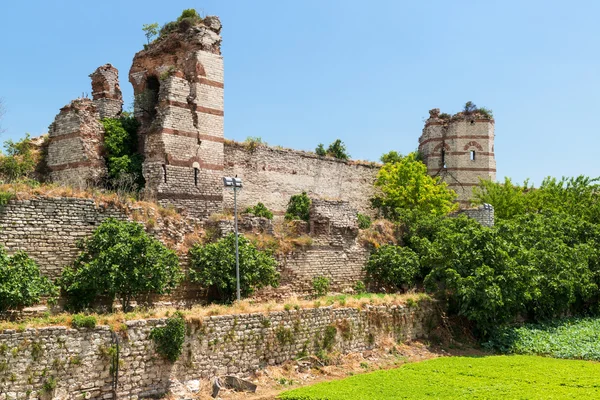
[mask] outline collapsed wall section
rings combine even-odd
[[[325,351],[356,352],[376,348],[379,339],[391,336],[394,341],[409,341],[427,336],[428,330],[437,325],[437,318],[432,303],[420,302],[415,306],[368,306],[364,309],[331,307],[262,313],[216,316],[188,321],[182,355],[173,365],[155,352],[155,346],[150,336],[152,330],[165,324],[165,319],[138,320],[126,322],[126,330],[116,335],[106,325],[91,329],[70,329],[63,327],[0,331],[0,347],[7,350],[0,353],[0,382],[11,382],[0,386],[0,398],[26,398],[33,393],[61,399],[99,399],[114,398],[112,390],[115,385],[118,398],[157,397],[167,392],[172,378],[183,382],[194,379],[208,380],[213,377],[229,374],[246,374],[260,369],[267,365],[279,365],[304,353],[315,353],[326,345]],[[56,386],[44,392],[44,386],[50,379]],[[336,333],[325,342],[326,330]],[[118,376],[111,366],[118,365]]]
[[[146,49],[136,54],[128,77],[133,86],[135,98],[135,114],[140,122],[141,149],[145,157],[143,172],[146,183],[145,193],[163,205],[171,204],[186,211],[191,218],[203,218],[222,209],[223,141],[224,94],[223,59],[220,53],[220,21],[215,17],[208,17],[194,26],[181,25],[179,29],[158,39]]]
[[[311,197],[347,200],[353,208],[362,213],[371,215],[373,211],[370,206],[370,199],[375,193],[374,182],[380,166],[373,163],[349,162],[326,157],[320,157],[315,154],[287,149],[279,149],[260,145],[255,147],[233,142],[225,142],[225,168],[224,175],[242,177],[244,187],[237,198],[240,209],[262,202],[279,216],[284,214],[291,196],[305,192]],[[233,208],[233,194],[225,191],[225,208]]]
[[[106,64],[96,69],[90,76],[92,83],[92,97],[101,119],[106,118],[116,118],[120,116],[122,112],[123,101],[119,83],[118,70],[110,64]]]
[[[94,103],[89,98],[73,100],[69,105],[62,108],[49,128],[48,154],[46,160],[49,170],[49,176],[52,181],[59,184],[81,188],[95,185],[105,177],[107,172],[103,154],[104,129],[99,120],[100,116]]]
[[[432,176],[439,176],[452,189],[457,192],[459,204],[463,207],[469,207],[472,196],[473,187],[478,185],[480,179],[495,181],[496,177],[496,165],[494,153],[494,120],[475,111],[471,113],[462,112],[455,115],[441,118],[440,109],[431,109],[430,117],[426,122],[422,135],[419,139],[419,151],[428,169],[428,173]]]

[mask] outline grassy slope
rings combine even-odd
[[[290,391],[280,395],[280,399],[293,400],[349,400],[418,399],[591,399],[600,397],[600,364],[585,361],[563,360],[531,356],[493,356],[479,358],[447,357],[406,365],[397,369],[354,376],[343,380],[323,383]]]
[[[584,359],[600,361],[600,318],[584,318],[580,319],[570,319],[539,324],[530,324],[520,327],[506,328],[497,333],[486,346],[505,353],[547,355],[557,358]]]

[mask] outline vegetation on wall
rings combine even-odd
[[[35,261],[28,256],[25,252],[19,251],[11,256],[9,256],[4,248],[0,246],[0,311],[17,310],[39,303],[42,297],[48,296],[52,299],[58,294],[58,290],[50,280],[41,274],[38,266]]]
[[[414,286],[417,276],[420,276],[420,262],[419,257],[411,248],[392,245],[385,245],[378,248],[370,255],[369,259],[364,268],[367,282],[372,286],[388,291],[391,289],[393,291],[401,290],[405,291]]]
[[[339,139],[337,139],[329,145],[326,150],[322,143],[319,143],[315,150],[315,153],[320,156],[328,156],[343,160],[349,160],[350,156],[347,151],[345,144]]]
[[[96,229],[92,235],[79,243],[81,252],[71,267],[65,268],[60,279],[60,285],[68,301],[67,306],[77,311],[90,307],[99,297],[107,298],[111,306],[114,299],[118,299],[124,310],[129,310],[133,299],[143,295],[168,293],[177,286],[183,276],[179,266],[179,260],[175,252],[169,249],[156,239],[148,235],[140,224],[108,218]]]
[[[179,357],[181,355],[185,338],[186,328],[185,320],[183,314],[179,312],[175,312],[172,316],[167,319],[165,326],[152,329],[149,337],[154,341],[157,352],[170,362],[175,362]]]
[[[236,297],[236,287],[235,234],[232,233],[216,242],[203,245],[197,244],[189,250],[190,266],[190,279],[213,291],[221,302],[233,302]],[[247,297],[253,294],[255,290],[268,286],[276,287],[279,283],[279,274],[276,269],[277,263],[271,252],[258,250],[253,243],[243,236],[239,236],[239,264],[241,297]]]
[[[162,37],[170,33],[178,30],[183,31],[187,30],[191,26],[197,25],[203,22],[203,19],[195,9],[185,9],[176,21],[168,22],[161,28],[159,33],[159,37]]]
[[[108,170],[108,185],[111,189],[135,192],[143,188],[145,183],[142,173],[143,156],[138,153],[138,141],[137,132],[139,124],[133,116],[127,113],[123,113],[124,115],[119,118],[103,118],[102,123],[105,131],[104,146],[106,154],[105,157]]]
[[[311,201],[308,195],[304,191],[302,194],[294,195],[289,200],[285,216],[285,220],[298,220],[309,221],[309,213],[310,209]]]
[[[251,214],[255,216],[256,217],[263,217],[268,219],[271,220],[273,219],[273,214],[262,202],[258,202],[255,206],[246,208],[245,213]]]
[[[411,153],[403,157],[394,152],[383,155],[381,160],[386,161],[379,171],[374,185],[380,190],[380,194],[378,194],[371,199],[372,205],[385,217],[392,220],[398,220],[405,211],[437,215],[445,215],[456,209],[457,205],[454,201],[456,193],[447,187],[446,183],[442,182],[440,178],[428,175],[426,165],[419,161],[417,153]]]

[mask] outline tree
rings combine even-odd
[[[379,171],[374,185],[380,189],[380,193],[371,199],[372,205],[379,210],[387,219],[398,220],[403,211],[407,210],[437,215],[445,215],[459,206],[453,202],[456,197],[456,193],[447,187],[446,183],[442,182],[439,177],[432,177],[428,175],[426,165],[417,160],[417,153],[413,152],[404,157],[400,158],[395,155],[384,155],[382,159],[392,160],[383,165]]]
[[[19,309],[39,303],[42,296],[50,296],[52,300],[57,294],[57,290],[53,283],[46,277],[41,274],[37,263],[24,252],[20,251],[11,256],[8,255],[3,247],[0,247],[0,311]]]
[[[190,249],[190,276],[191,280],[215,291],[218,295],[219,300],[225,302],[233,302],[236,297],[236,287],[235,234],[232,233],[217,242],[204,245],[196,245]],[[239,236],[239,264],[241,297],[248,297],[257,289],[267,286],[277,287],[279,283],[279,274],[276,269],[277,263],[271,252],[258,250],[245,236]]]
[[[169,249],[156,239],[148,235],[140,224],[108,218],[87,238],[78,244],[81,252],[71,267],[65,269],[60,280],[62,289],[68,298],[68,305],[72,308],[78,310],[89,308],[100,295],[106,298],[112,303],[116,297],[121,303],[124,310],[129,310],[134,297],[149,294],[165,294],[175,288],[183,277],[179,264],[179,260],[175,252]]]
[[[331,156],[338,159],[345,160],[349,160],[350,156],[347,152],[345,144],[339,139],[336,139],[335,141],[330,144],[327,150],[327,155]]]
[[[158,35],[158,30],[159,26],[158,23],[153,23],[151,24],[143,24],[142,30],[143,30],[147,39],[147,43],[150,44],[151,40],[157,35]]]
[[[302,194],[294,195],[289,200],[285,216],[285,220],[298,220],[309,221],[309,215],[311,200],[307,194],[304,191]]]
[[[139,124],[132,115],[126,114],[118,118],[104,118],[102,122],[105,132],[104,142],[105,154],[108,172],[109,184],[109,188],[120,190],[128,189],[128,191],[133,192],[140,190],[145,184],[142,171],[143,156],[137,152],[138,139],[137,138],[137,131]]]
[[[414,251],[407,247],[391,245],[383,245],[371,254],[364,268],[367,282],[383,288],[401,289],[405,290],[413,286],[420,271],[419,257]]]
[[[34,151],[34,146],[28,133],[26,137],[16,143],[10,139],[4,142],[5,154],[0,157],[0,175],[1,175],[10,182],[29,177],[34,171],[37,165],[38,161],[37,155]]]
[[[327,152],[322,143],[319,143],[315,150],[315,153],[319,156],[326,156],[327,154]]]

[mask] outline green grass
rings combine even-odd
[[[323,383],[286,392],[280,395],[279,399],[292,400],[372,400],[407,399],[591,399],[600,397],[600,364],[587,361],[554,359],[535,356],[523,356],[495,356],[475,358],[461,357],[445,357],[417,363],[407,364],[401,368],[359,375],[337,381]]]
[[[540,324],[528,324],[521,327],[505,328],[496,333],[489,342],[483,345],[487,347],[503,353],[546,355],[557,358],[595,360],[600,362],[600,318],[583,318],[579,319],[568,319]]]

